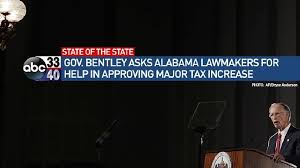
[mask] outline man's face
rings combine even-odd
[[[269,112],[269,116],[271,119],[275,128],[282,130],[288,126],[289,122],[289,114],[281,105],[277,104],[274,104],[270,107]]]

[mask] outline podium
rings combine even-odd
[[[229,150],[225,150],[220,153],[222,151],[217,151],[207,152],[205,155],[204,168],[221,168],[225,167],[229,168],[228,164],[226,165],[220,165],[219,163],[219,166],[215,164],[218,159],[217,160],[218,157],[220,161],[224,163],[223,159],[224,160],[226,160],[226,156],[230,156],[229,157],[231,161],[231,168],[296,168],[298,167],[290,163],[283,161],[275,162],[273,161],[271,156],[269,156],[262,152],[254,149],[227,149]],[[224,159],[222,154],[225,154]]]

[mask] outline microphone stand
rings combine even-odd
[[[203,151],[204,138],[208,132],[215,130],[219,125],[224,111],[226,105],[226,101],[214,101],[210,102],[198,102],[198,103],[190,119],[188,126],[188,128],[192,129],[195,132],[200,136],[200,142],[198,148],[198,154],[200,154],[200,159],[197,158],[198,168],[200,168],[204,165],[202,164],[203,160]],[[217,113],[218,114],[214,114],[216,118],[211,121],[215,123],[213,125],[209,124],[206,122],[199,120],[200,117],[205,117],[205,115],[201,115],[200,111],[204,111],[206,108],[206,110],[210,109],[212,113]]]
[[[102,133],[100,137],[97,138],[96,143],[97,157],[99,162],[100,162],[102,157],[101,152],[102,152],[105,140],[109,138],[111,134],[112,130],[115,126],[117,124],[118,120],[114,120],[108,128]]]
[[[204,139],[205,135],[209,132],[209,128],[208,130],[207,127],[203,126],[199,126],[201,127],[192,128],[192,130],[199,134],[200,140],[198,146],[198,150],[197,154],[198,153],[200,157],[201,158],[196,160],[198,160],[198,167],[201,168],[202,168],[204,149],[203,145],[204,143]]]

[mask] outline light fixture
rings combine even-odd
[[[8,40],[14,37],[16,33],[16,29],[15,27],[18,22],[23,19],[23,18],[26,14],[26,7],[24,3],[20,0],[0,0],[0,48],[2,51],[6,49],[7,47]]]

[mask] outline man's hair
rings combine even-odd
[[[285,111],[289,113],[289,122],[291,119],[291,112],[290,107],[286,104],[282,102],[277,102],[279,103],[275,103],[271,104],[270,108],[271,107],[274,105],[279,105],[283,107]]]

